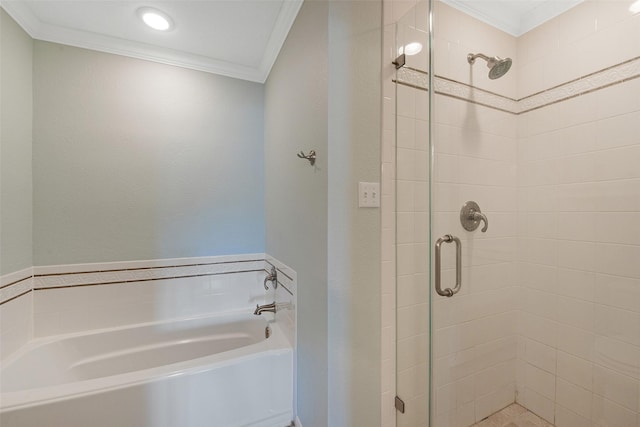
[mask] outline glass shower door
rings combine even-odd
[[[516,397],[519,303],[517,273],[518,253],[517,236],[518,203],[517,182],[517,114],[503,107],[509,98],[515,98],[515,71],[493,79],[489,78],[485,60],[479,57],[471,65],[467,55],[480,53],[508,58],[516,58],[516,46],[511,37],[437,0],[434,4],[433,35],[433,132],[432,231],[430,244],[433,249],[431,298],[432,302],[432,427],[470,426],[514,402]],[[495,45],[487,41],[488,36],[495,37]]]
[[[616,44],[613,40],[639,40],[640,15],[635,1],[586,1],[565,7],[548,20],[511,34],[507,28],[439,2],[434,2],[433,37],[433,114],[432,247],[447,234],[458,237],[462,245],[461,292],[449,297],[432,294],[432,421],[435,426],[471,425],[492,416],[504,422],[511,418],[565,426],[639,426],[640,420],[640,238],[637,225],[640,218],[640,174],[636,166],[640,161],[640,141],[637,137],[640,108],[640,44]],[[456,281],[454,244],[442,243],[442,287],[453,287]],[[462,206],[475,201],[489,222],[472,231],[464,228]],[[506,68],[505,58],[514,60],[511,69]]]
[[[518,33],[439,1],[420,3],[398,22],[397,49],[405,53],[405,65],[397,70],[396,129],[396,292],[396,390],[405,410],[397,412],[396,425],[423,427],[471,426],[488,418],[527,420],[535,425],[639,427],[640,423],[640,177],[640,43],[640,14],[635,1],[585,1],[557,10],[556,16]],[[431,53],[416,59],[405,51],[421,35]],[[477,223],[477,228],[465,227],[465,222]],[[510,69],[501,59],[512,59]]]
[[[429,38],[428,1],[422,1],[413,8],[397,22],[396,43],[397,62],[396,83],[396,294],[396,389],[398,397],[396,422],[397,426],[415,427],[428,425],[430,391],[429,380],[429,259],[430,254],[429,233],[430,220],[429,207],[430,156],[429,151]]]

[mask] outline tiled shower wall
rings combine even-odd
[[[516,82],[515,75],[509,74],[494,82],[488,79],[486,66],[481,61],[471,68],[467,62],[467,54],[481,52],[509,57],[517,61],[516,39],[439,2],[435,2],[434,43],[435,48],[434,69],[434,133],[433,240],[448,233],[460,237],[462,244],[463,288],[454,298],[435,296],[433,307],[434,350],[433,379],[435,394],[435,418],[437,426],[471,425],[514,401],[516,387],[517,309],[516,264],[516,213],[517,199],[516,176],[516,122],[513,114],[470,102],[477,100],[474,93],[466,100],[458,99],[457,92],[448,91],[438,82],[446,82],[445,78],[483,88],[505,96],[513,96]],[[489,228],[485,234],[479,229],[472,232],[463,230],[459,218],[461,205],[470,200],[476,201],[489,219]],[[442,287],[451,287],[455,284],[454,244],[443,244]]]
[[[519,97],[584,76],[580,95],[518,116],[518,194],[519,282],[521,289],[521,316],[518,355],[518,402],[560,427],[616,426],[637,427],[640,423],[640,167],[640,77],[640,60],[607,70],[611,66],[640,57],[640,15],[632,16],[628,9],[630,2],[588,1],[518,39],[519,64],[517,68]],[[590,92],[608,80],[629,80]],[[605,69],[596,75],[586,75]]]
[[[448,135],[435,148],[435,169],[433,223],[434,239],[449,233],[460,238],[462,245],[462,289],[452,298],[436,296],[433,305],[434,350],[433,377],[435,392],[436,425],[468,425],[480,420],[513,401],[515,392],[516,345],[517,337],[516,239],[515,128],[511,126],[499,127],[490,123],[506,114],[478,106],[474,108],[478,114],[477,128],[465,136],[465,102],[436,95],[436,109],[449,109],[449,114],[440,116],[436,111],[436,135]],[[461,205],[470,200],[476,201],[490,220],[486,234],[479,230],[468,232],[462,228],[459,218]],[[455,280],[455,253],[453,244],[443,244],[442,287],[453,287]],[[495,143],[503,145],[499,150],[486,150]]]
[[[553,87],[640,56],[640,18],[630,16],[626,2],[587,2],[517,40],[436,1],[434,116],[435,163],[434,178],[434,238],[449,232],[463,239],[464,289],[455,299],[437,298],[434,305],[435,334],[434,373],[437,426],[471,424],[516,399],[557,426],[638,426],[640,399],[640,274],[635,260],[640,259],[640,186],[638,168],[640,78],[590,92],[585,92],[638,73],[634,62],[568,85]],[[408,118],[416,125],[416,100],[427,97],[423,90],[398,85],[398,175],[387,176],[387,184],[398,179],[398,290],[397,389],[387,386],[382,402],[384,425],[393,425],[393,393],[421,402],[423,407],[407,404],[407,413],[398,416],[398,425],[424,425],[427,379],[417,373],[427,357],[427,346],[418,338],[425,335],[425,288],[416,285],[418,266],[407,276],[406,263],[422,263],[427,250],[418,236],[420,210],[402,206],[407,178],[418,179],[416,148],[427,141],[425,131],[410,134],[413,146],[406,146]],[[470,69],[465,54],[477,51],[514,58],[514,69],[500,80],[488,81],[483,62]],[[476,199],[491,222],[487,233],[462,231],[457,214],[463,202]],[[388,218],[386,233],[383,226],[383,251],[393,249],[391,209],[383,200],[383,217]],[[445,245],[443,283],[453,285],[453,248]],[[383,325],[383,355],[388,353],[387,366],[396,363],[389,345],[390,325]],[[391,135],[387,131],[383,147],[387,159],[382,168],[392,168]],[[399,11],[408,4],[393,2],[384,9],[396,21],[402,21]],[[391,301],[392,278],[384,273],[383,291]],[[388,40],[393,33],[385,31],[385,61],[394,56]],[[449,79],[493,92],[471,91]],[[391,107],[391,90],[385,90],[385,106]],[[383,364],[383,377],[394,379]],[[385,107],[385,129],[390,121]],[[580,93],[579,97],[553,102]]]
[[[640,170],[637,165],[640,158],[640,78],[585,95],[520,116],[519,161],[519,277],[522,288],[521,341],[519,349],[519,402],[550,421],[555,419],[558,426],[584,426],[595,425],[636,426],[640,399],[640,296]]]

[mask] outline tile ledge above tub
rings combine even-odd
[[[265,253],[256,254],[248,254],[154,260],[77,264],[34,267],[34,290],[64,287],[102,285],[182,278],[266,270]]]
[[[263,253],[243,254],[201,257],[143,260],[114,262],[35,266],[0,276],[0,305],[11,301],[34,290],[79,286],[100,285],[203,276],[251,271],[265,271],[273,265],[283,272],[289,280],[295,282],[295,272],[273,258]]]

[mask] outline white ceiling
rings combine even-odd
[[[299,0],[175,0],[171,1],[141,0],[1,0],[0,4],[33,38],[175,65],[263,83],[266,79],[303,1]],[[137,16],[136,10],[144,6],[157,8],[170,16],[176,27],[168,32],[160,32],[146,27]]]
[[[570,9],[584,0],[441,0],[445,3],[479,19],[499,29],[517,37]]]
[[[0,4],[33,38],[190,68],[261,83],[265,81],[304,0],[174,0],[170,1],[144,0],[0,0]],[[518,36],[578,4],[584,0],[441,0],[446,3],[506,32]],[[154,7],[166,13],[173,19],[176,28],[166,33],[153,30],[143,25],[135,12],[141,7]]]

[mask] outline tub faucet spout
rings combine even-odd
[[[263,306],[256,305],[256,308],[254,312],[254,315],[260,315],[264,312],[269,312],[276,313],[276,305],[275,300],[273,303],[269,304],[261,305]]]

